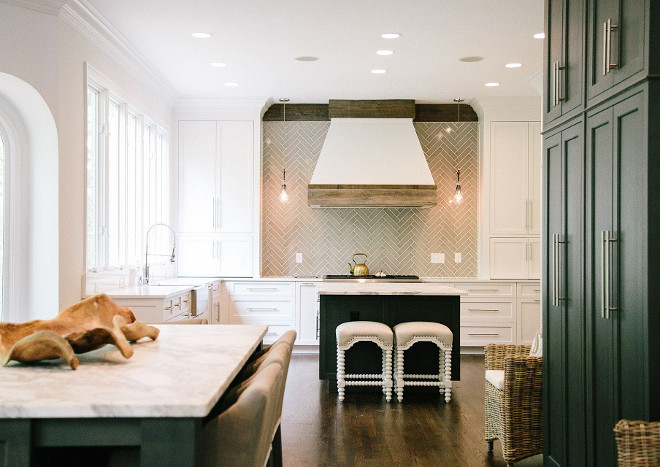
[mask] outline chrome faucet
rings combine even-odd
[[[176,235],[173,229],[168,225],[164,223],[156,223],[151,226],[147,231],[146,237],[145,254],[145,263],[144,267],[143,282],[149,285],[150,279],[148,260],[149,256],[162,256],[169,257],[171,264],[175,262],[176,239]],[[159,254],[149,253],[148,247],[149,243],[149,234],[153,228],[159,226],[165,227],[171,231],[173,240],[171,254]]]

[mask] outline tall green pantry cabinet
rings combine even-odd
[[[616,466],[616,448],[613,427],[620,418],[660,421],[660,41],[660,2],[645,0],[561,0],[563,29],[557,27],[557,0],[546,0],[546,57],[559,56],[551,50],[559,41],[552,34],[562,34],[561,46],[573,56],[584,57],[583,68],[576,64],[557,70],[557,60],[545,60],[543,189],[544,193],[543,242],[544,424],[544,462],[550,466]],[[564,101],[555,97],[580,99],[580,105],[567,112],[557,111]],[[556,79],[567,79],[571,72],[583,77],[578,90],[574,79],[558,86]],[[565,34],[566,24],[582,29],[580,33]]]

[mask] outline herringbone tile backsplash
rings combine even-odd
[[[366,253],[369,257],[367,261],[371,274],[381,270],[390,274],[415,274],[425,277],[476,277],[478,264],[478,123],[414,123],[415,127],[438,190],[438,205],[431,208],[310,208],[307,204],[307,188],[329,127],[330,122],[264,122],[262,252],[262,273],[263,277],[282,276],[320,276],[326,274],[346,274],[353,253]],[[462,172],[460,182],[464,198],[460,205],[448,204],[455,190],[457,168]],[[284,165],[290,201],[284,205],[279,200]],[[433,252],[445,253],[445,264],[434,264],[429,261]],[[462,262],[457,265],[453,260],[456,252],[462,253]],[[302,252],[303,264],[296,264],[294,255]]]

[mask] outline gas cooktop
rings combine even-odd
[[[323,281],[346,282],[421,282],[419,276],[413,275],[364,275],[360,276],[346,275],[323,275]]]

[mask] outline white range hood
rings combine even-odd
[[[437,190],[420,143],[412,123],[412,118],[332,118],[330,127],[308,188],[308,204],[312,207],[429,207],[437,204]]]

